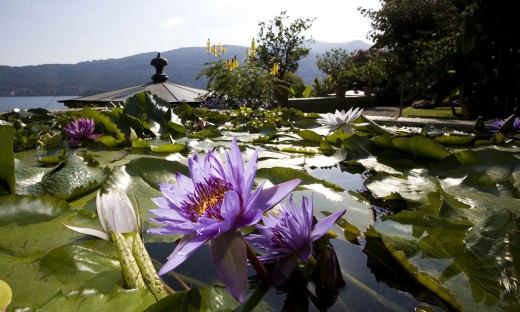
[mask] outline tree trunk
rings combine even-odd
[[[398,118],[402,117],[402,113],[404,104],[404,83],[401,83],[400,98],[400,106]]]

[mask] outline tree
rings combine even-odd
[[[326,74],[332,80],[335,85],[347,85],[352,83],[355,78],[352,70],[349,69],[352,67],[352,52],[349,52],[341,48],[333,49],[326,51],[322,55],[318,55],[317,58],[316,64],[319,70]]]
[[[375,48],[371,48],[366,50],[362,49],[357,50],[352,53],[351,62],[352,71],[356,81],[362,84],[362,86],[371,87],[379,86],[386,77],[386,73],[383,65],[386,55],[385,51]]]
[[[464,31],[459,38],[459,52],[454,56],[452,64],[454,73],[459,75],[455,82],[462,83],[462,105],[466,114],[473,118],[481,116],[487,119],[494,118],[505,118],[513,114],[520,115],[520,39],[518,35],[520,31],[520,22],[514,1],[504,0],[472,0],[459,7],[460,11],[464,13],[463,18]]]
[[[420,94],[424,95],[429,84],[448,71],[445,60],[448,54],[455,50],[455,43],[459,33],[460,17],[459,12],[450,0],[383,0],[381,9],[377,11],[364,9],[360,9],[361,13],[370,18],[372,29],[369,35],[374,42],[374,46],[387,52],[388,56],[386,65],[390,73],[397,79],[402,90],[406,88],[409,98]]]
[[[430,96],[435,97],[438,101],[457,94],[464,114],[472,118],[482,116],[487,119],[494,118],[504,118],[514,113],[520,115],[520,36],[520,23],[514,1],[502,0],[382,0],[383,5],[379,11],[360,9],[362,13],[371,18],[373,30],[370,35],[374,41],[376,46],[388,50],[393,61],[389,67],[394,76],[399,80],[403,91],[405,87],[410,98],[430,90]]]
[[[265,69],[270,70],[277,65],[279,70],[276,75],[278,79],[282,80],[287,72],[296,72],[298,68],[298,62],[309,54],[310,49],[304,46],[307,43],[312,43],[313,39],[307,39],[303,33],[311,27],[315,18],[297,18],[288,25],[284,24],[289,18],[284,10],[279,15],[267,23],[263,22],[259,22],[260,30],[257,37],[258,45],[255,58],[259,65]]]

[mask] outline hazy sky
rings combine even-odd
[[[190,47],[205,46],[208,38],[214,43],[249,46],[252,38],[257,36],[259,30],[258,23],[262,21],[268,22],[285,9],[290,18],[316,17],[313,25],[306,34],[316,40],[335,43],[362,40],[370,43],[367,34],[370,29],[370,20],[361,15],[357,8],[380,8],[379,0],[232,0],[0,0],[0,65],[19,66],[58,63],[70,63],[111,58],[118,58],[145,52],[166,51],[182,47]]]

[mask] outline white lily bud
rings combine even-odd
[[[97,213],[104,231],[108,234],[112,232],[121,233],[138,232],[138,227],[135,212],[131,202],[125,192],[119,189],[114,189],[107,193],[98,192],[96,204],[97,204]]]

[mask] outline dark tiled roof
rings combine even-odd
[[[193,88],[167,82],[163,82],[157,83],[151,82],[143,84],[93,95],[65,100],[62,102],[69,107],[75,107],[84,106],[81,104],[94,103],[98,104],[111,102],[116,103],[123,103],[128,98],[139,92],[148,91],[158,96],[169,103],[178,103],[182,102],[191,103],[199,103],[202,97],[209,92],[206,90]]]
[[[152,77],[152,82],[151,82],[93,95],[87,96],[61,101],[66,107],[81,107],[87,104],[103,105],[110,102],[115,103],[123,103],[128,98],[140,92],[148,91],[157,96],[170,103],[200,103],[202,98],[210,91],[180,85],[167,82],[168,76],[162,72],[163,67],[167,65],[167,60],[161,57],[159,52],[157,57],[151,61],[151,65],[156,68],[156,73]]]

